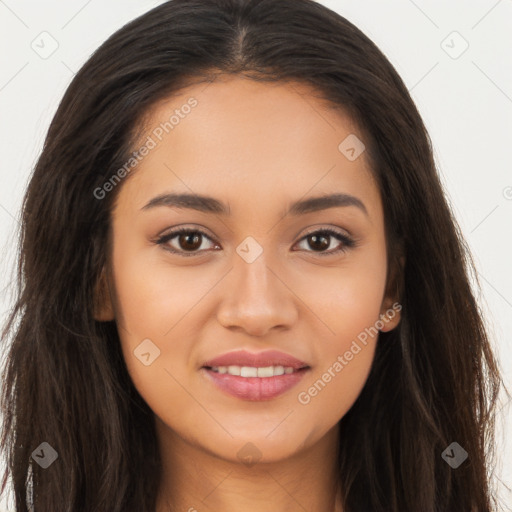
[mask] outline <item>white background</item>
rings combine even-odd
[[[512,0],[454,0],[450,2],[417,0],[324,0],[320,2],[349,19],[371,38],[386,54],[406,83],[431,135],[440,172],[455,214],[475,257],[482,289],[479,299],[488,321],[507,385],[512,388],[512,275],[509,268],[512,261],[512,38]],[[0,0],[0,181],[0,234],[1,238],[0,285],[0,322],[4,322],[11,303],[10,291],[15,260],[14,247],[22,197],[51,119],[72,76],[103,41],[122,25],[162,2],[146,0],[48,0],[44,2],[21,0]],[[495,472],[512,487],[512,442],[504,434],[512,432],[512,410],[503,400],[498,421],[498,466]],[[52,44],[59,45],[52,55],[42,58],[31,46],[50,49]],[[504,507],[512,507],[511,493],[500,487],[499,493]],[[0,508],[13,511],[3,499]]]

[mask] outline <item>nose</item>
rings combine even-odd
[[[285,276],[270,267],[264,253],[251,263],[248,263],[242,259],[236,260],[229,279],[225,284],[222,300],[217,313],[217,318],[220,324],[229,329],[243,331],[250,335],[260,337],[265,336],[271,329],[289,329],[297,319],[298,315],[297,302],[299,300],[293,290],[293,286],[286,282]]]

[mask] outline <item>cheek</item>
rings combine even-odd
[[[297,395],[298,402],[311,416],[319,415],[325,422],[333,424],[343,417],[356,400],[365,384],[372,365],[378,334],[376,323],[379,319],[386,280],[386,263],[383,245],[381,250],[367,252],[349,266],[336,268],[330,276],[320,277],[320,272],[315,280],[315,285],[308,297],[308,304],[314,305],[312,309],[321,321],[316,336],[317,346],[315,347],[317,364],[309,378],[302,383]]]
[[[373,244],[371,251],[369,247],[360,250],[336,266],[327,269],[319,267],[316,271],[312,266],[294,280],[294,289],[300,297],[306,297],[305,301],[319,320],[318,334],[327,342],[324,354],[333,354],[333,350],[340,351],[348,350],[351,342],[364,329],[375,324],[379,317],[385,290],[387,265],[384,245]]]
[[[152,410],[158,414],[169,415],[173,419],[177,412],[189,410],[190,406],[190,397],[179,383],[186,383],[189,370],[188,365],[192,360],[190,339],[194,339],[193,333],[187,331],[187,314],[205,293],[207,289],[195,289],[186,283],[182,273],[158,270],[156,266],[146,264],[140,266],[136,258],[118,258],[116,270],[116,292],[118,299],[122,322],[118,329],[123,355],[129,375],[136,389]],[[204,281],[202,288],[206,288]]]
[[[130,377],[139,393],[155,412],[167,414],[171,411],[189,411],[191,398],[182,386],[189,386],[188,379],[197,372],[197,355],[194,340],[198,339],[203,326],[209,318],[203,307],[208,301],[209,294],[219,280],[219,272],[213,272],[209,265],[170,265],[163,250],[143,250],[139,247],[130,245],[130,241],[118,237],[113,256],[114,277],[117,300],[116,315],[122,351]],[[146,343],[147,347],[142,353],[150,353],[150,364],[146,366],[139,357],[141,343]]]
[[[357,399],[367,380],[373,361],[378,335],[375,323],[378,319],[380,300],[379,293],[351,293],[347,292],[332,297],[329,325],[333,332],[318,338],[317,363],[309,377],[302,382],[297,392],[298,407],[303,408],[303,413],[322,419],[323,425],[334,425],[347,413]]]
[[[134,337],[139,338],[153,337],[162,340],[172,337],[174,326],[182,326],[184,317],[208,292],[214,282],[205,269],[200,276],[198,267],[174,266],[165,261],[164,250],[142,250],[138,247],[130,247],[129,242],[123,244],[121,240],[114,252],[114,277],[118,302],[118,317],[122,318],[125,329]]]

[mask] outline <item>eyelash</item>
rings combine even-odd
[[[310,236],[315,235],[324,235],[331,236],[342,242],[342,246],[338,249],[325,252],[306,251],[321,256],[329,256],[334,254],[343,253],[356,246],[355,240],[348,236],[330,228],[327,228],[307,233],[298,241],[300,242]],[[211,238],[203,231],[199,229],[194,229],[184,227],[186,228],[180,228],[159,237],[154,241],[158,245],[162,245],[181,234],[199,234],[211,240]],[[172,253],[182,255],[180,256],[188,257],[197,255],[200,251],[187,252],[165,247],[164,249]]]

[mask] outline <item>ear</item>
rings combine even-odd
[[[381,306],[380,317],[383,327],[379,329],[382,332],[390,331],[397,327],[400,322],[402,306],[400,302],[401,301],[403,285],[403,275],[405,264],[405,256],[400,256],[397,262],[392,268],[388,281],[384,298]]]
[[[105,322],[114,320],[115,318],[110,289],[105,267],[103,267],[100,277],[95,287],[94,298],[94,317],[96,321]]]

